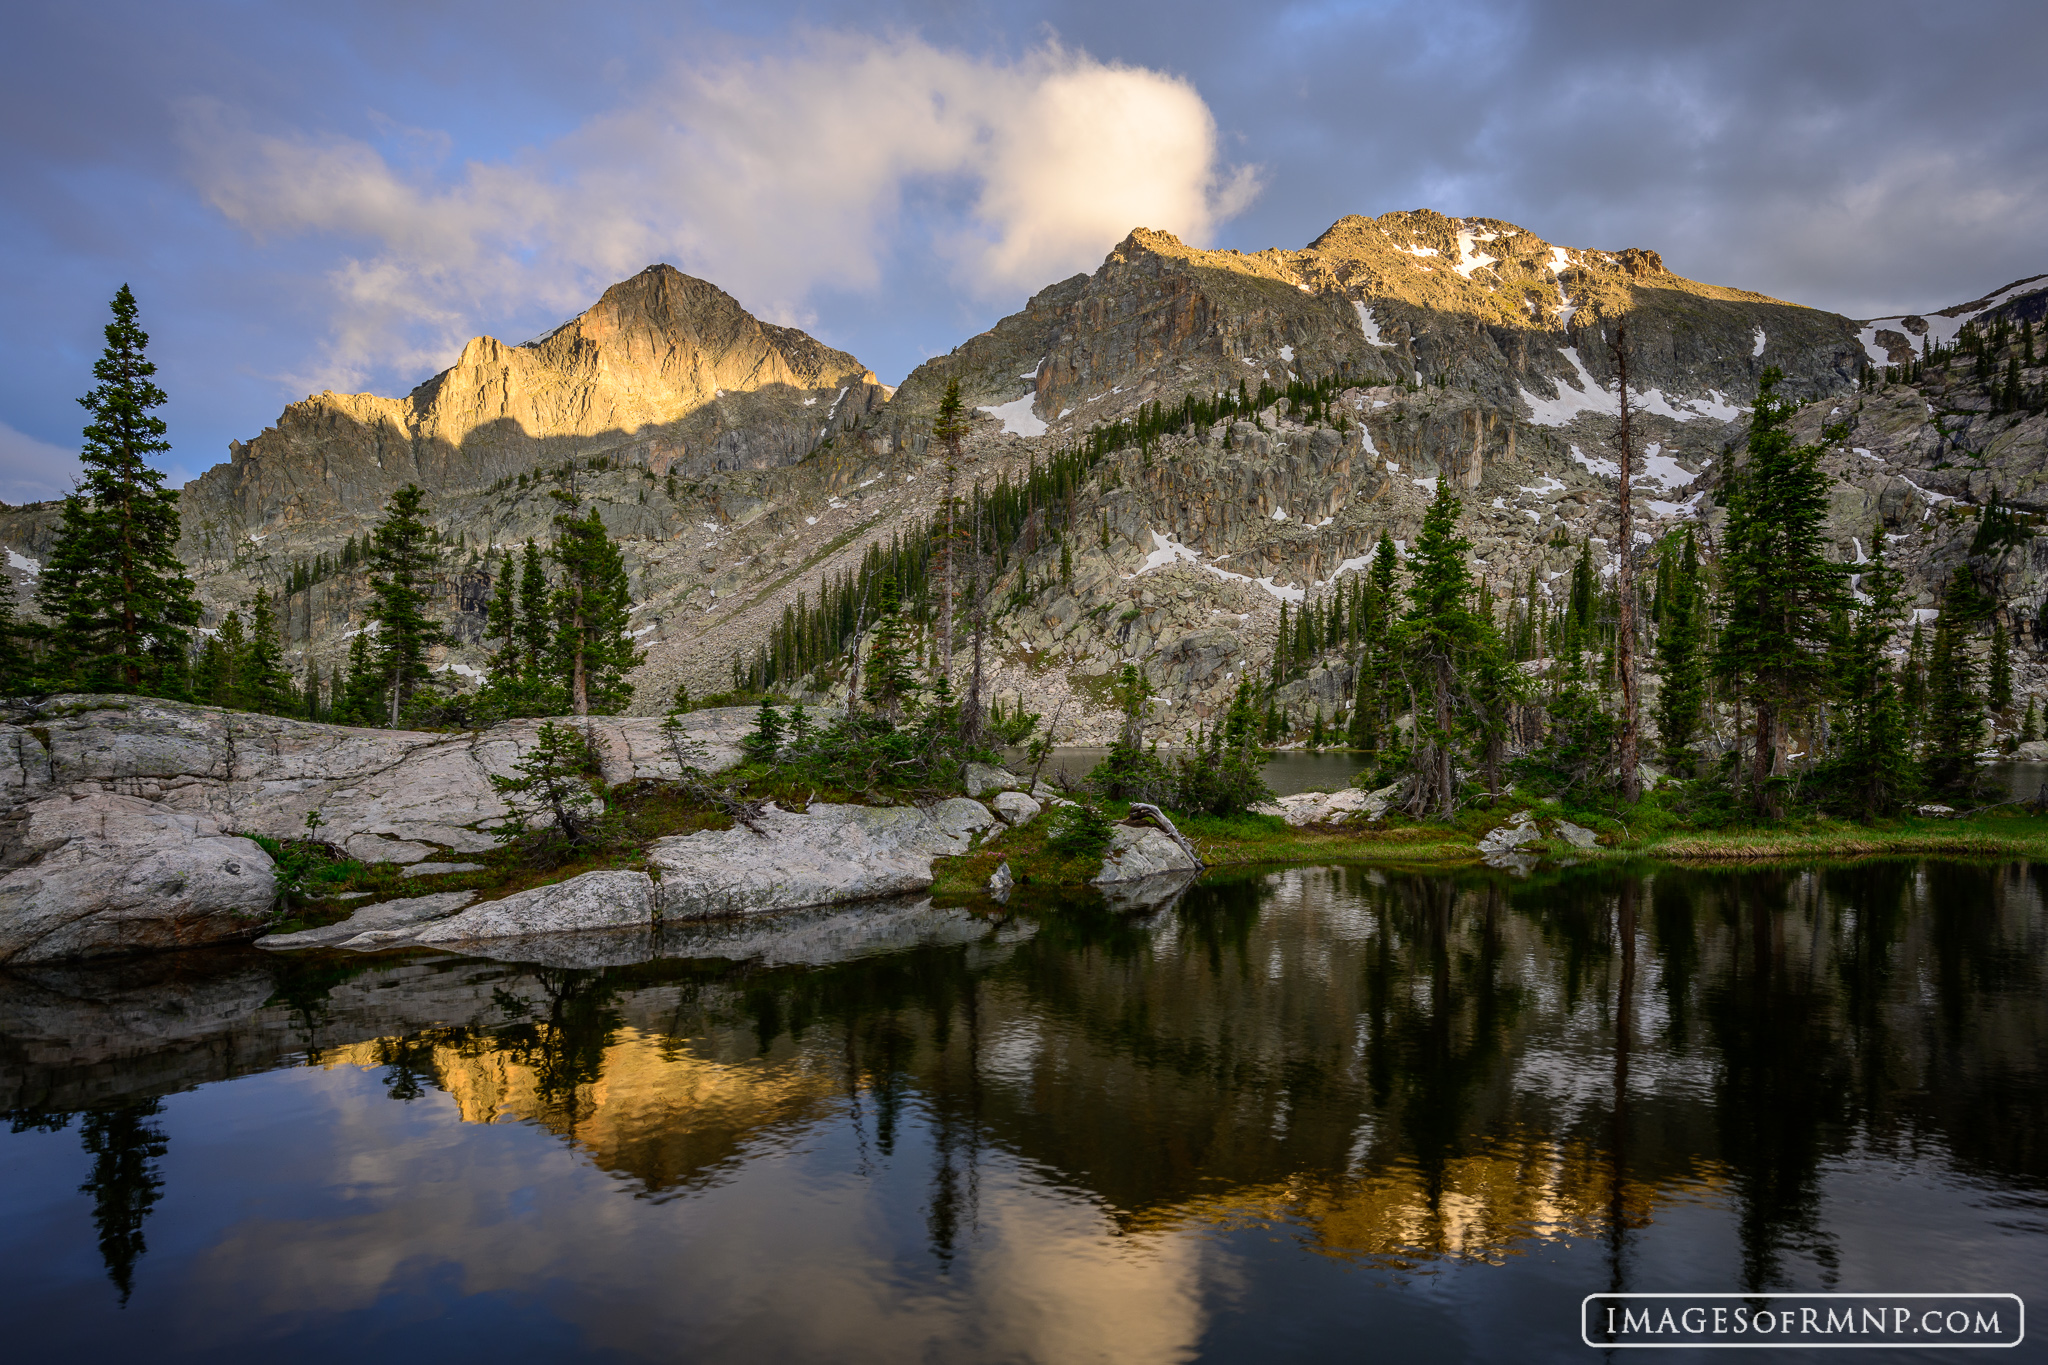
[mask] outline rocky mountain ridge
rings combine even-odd
[[[1975,508],[1995,491],[2028,502],[2048,463],[2042,414],[2000,410],[1973,377],[1948,373],[1864,389],[1868,367],[1901,363],[1906,337],[1953,338],[1966,322],[2039,320],[2048,280],[2038,276],[1953,310],[1865,322],[1671,274],[1654,251],[1568,249],[1505,222],[1416,212],[1342,219],[1301,251],[1213,252],[1139,228],[1095,270],[1043,289],[1022,310],[918,369],[892,394],[855,358],[751,318],[715,287],[658,266],[612,288],[588,313],[520,348],[478,338],[453,368],[403,399],[323,395],[289,407],[278,424],[187,488],[185,549],[213,616],[369,527],[392,487],[411,479],[427,489],[450,556],[444,603],[459,636],[440,666],[473,673],[491,548],[546,535],[557,489],[594,504],[626,553],[646,662],[633,710],[658,711],[676,682],[720,691],[794,600],[889,536],[922,533],[942,491],[927,434],[946,382],[957,379],[977,419],[965,445],[967,486],[1021,474],[1140,406],[1323,378],[1328,401],[1308,413],[1270,402],[1250,421],[1219,422],[1114,453],[1017,545],[994,592],[997,693],[1061,715],[1063,739],[1106,735],[1103,680],[1126,660],[1146,669],[1165,736],[1215,707],[1245,668],[1264,665],[1280,605],[1316,601],[1358,568],[1383,531],[1405,544],[1442,478],[1460,490],[1477,567],[1499,591],[1520,591],[1532,569],[1547,594],[1588,541],[1611,572],[1615,323],[1626,316],[1637,425],[1639,543],[1691,522],[1714,534],[1713,486],[1741,441],[1760,374],[1777,365],[1837,479],[1831,528],[1843,559],[1858,559],[1878,517],[1922,596],[1968,553]],[[368,603],[360,576],[340,573],[290,595],[285,616],[292,657],[329,667]],[[2030,641],[2044,587],[2030,545],[1987,567],[2010,599],[2015,634]],[[0,541],[31,562],[47,542],[48,512],[0,515]],[[1334,659],[1288,697],[1302,708],[1347,694],[1349,673]]]

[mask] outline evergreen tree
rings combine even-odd
[[[321,696],[322,679],[318,665],[312,659],[308,656],[302,697],[303,713],[306,719],[313,722],[320,722],[324,717]]]
[[[39,607],[52,619],[52,662],[64,685],[87,690],[182,692],[189,633],[201,617],[193,586],[174,550],[180,533],[176,491],[162,488],[163,475],[148,462],[170,450],[164,421],[150,413],[167,399],[152,379],[156,367],[144,357],[148,337],[136,324],[136,302],[125,283],[112,301],[114,320],[105,329],[105,349],[94,370],[98,384],[79,401],[94,417],[85,429],[78,491],[66,497],[57,539],[36,587]]]
[[[1967,567],[1958,566],[1950,583],[1936,627],[1927,676],[1927,718],[1924,729],[1923,762],[1928,786],[1943,794],[1966,795],[1974,785],[1983,728],[1982,702],[1977,692],[1977,673],[1967,634],[1976,594]]]
[[[1994,620],[1986,695],[1987,704],[1994,713],[2003,716],[2010,711],[2012,704],[2012,672],[2008,636],[2002,621]]]
[[[223,621],[218,633],[219,659],[211,696],[206,699],[213,705],[227,707],[244,707],[246,695],[243,673],[248,657],[246,632],[239,612],[231,610]]]
[[[740,746],[744,754],[753,761],[772,764],[780,753],[785,741],[785,720],[768,698],[764,697],[758,710],[754,730],[742,738]]]
[[[1663,762],[1672,774],[1690,776],[1695,770],[1695,747],[1701,732],[1706,694],[1708,606],[1694,537],[1688,529],[1677,565],[1672,567],[1668,553],[1660,563],[1660,626],[1656,648],[1662,682],[1658,708],[1659,737]]]
[[[23,643],[30,633],[17,617],[15,593],[12,581],[0,576],[0,696],[14,696],[31,689],[31,660]]]
[[[1715,663],[1719,673],[1748,698],[1755,728],[1750,798],[1760,813],[1779,814],[1780,799],[1772,781],[1786,772],[1789,720],[1816,699],[1826,674],[1825,652],[1830,616],[1840,596],[1843,570],[1824,553],[1823,535],[1829,477],[1819,468],[1820,445],[1795,445],[1788,425],[1798,405],[1776,393],[1783,374],[1772,366],[1764,372],[1754,406],[1746,462],[1729,482],[1723,559],[1725,619],[1717,643]]]
[[[425,494],[410,483],[397,491],[386,508],[386,518],[373,530],[368,562],[373,574],[369,584],[376,599],[371,614],[378,627],[375,666],[389,726],[396,727],[404,707],[428,680],[426,658],[429,648],[447,642],[444,628],[425,614],[430,599],[428,582],[440,559],[434,536],[426,523]]]
[[[1410,606],[1401,623],[1399,632],[1402,655],[1430,697],[1429,708],[1416,710],[1415,782],[1407,805],[1412,814],[1436,813],[1447,819],[1455,809],[1455,753],[1461,729],[1457,695],[1461,676],[1484,639],[1469,601],[1473,583],[1464,557],[1471,544],[1455,533],[1462,505],[1450,493],[1450,481],[1443,480],[1427,513],[1411,559]]]
[[[896,580],[892,577],[883,580],[880,591],[880,606],[865,667],[865,701],[874,711],[893,720],[902,718],[914,703],[918,689],[907,630],[901,616],[901,605]]]
[[[253,600],[248,641],[239,673],[240,697],[238,704],[248,709],[272,715],[285,715],[296,709],[295,688],[285,664],[278,620],[268,593],[260,589]]]
[[[1882,524],[1872,536],[1873,556],[1860,574],[1865,600],[1857,605],[1853,626],[1847,631],[1838,688],[1843,714],[1839,754],[1824,770],[1825,785],[1841,792],[1843,804],[1863,819],[1895,812],[1916,784],[1898,679],[1894,676],[1889,656],[1903,602],[1901,576],[1886,564]]]
[[[594,505],[585,517],[566,515],[556,517],[557,538],[552,554],[564,573],[554,595],[555,646],[559,680],[574,715],[616,714],[629,703],[634,689],[624,676],[645,659],[634,647],[629,631],[630,588],[621,553],[606,531]]]
[[[2019,737],[2022,743],[2036,741],[2041,738],[2039,717],[2034,696],[2029,695]]]
[[[333,693],[337,724],[372,727],[384,724],[383,683],[370,652],[370,631],[364,628],[353,636],[348,654],[346,677]]]
[[[1916,742],[1919,737],[1925,712],[1926,656],[1922,627],[1916,615],[1910,634],[1901,683],[1901,701],[1906,719],[1909,738]]]

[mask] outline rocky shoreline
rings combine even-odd
[[[803,812],[768,806],[755,825],[660,838],[648,849],[645,870],[599,870],[491,900],[463,890],[378,902],[337,925],[266,937],[279,903],[276,866],[254,838],[301,839],[315,814],[320,837],[358,860],[434,868],[426,859],[493,850],[489,829],[511,813],[490,780],[511,773],[542,722],[515,720],[479,732],[448,735],[331,726],[138,697],[70,696],[7,704],[0,728],[0,967],[260,940],[265,947],[437,948],[591,930],[626,930],[916,894],[932,885],[932,859],[967,852],[979,836],[1036,804],[1012,791],[995,812],[981,800],[961,796],[922,807],[870,807],[814,802]],[[589,726],[607,785],[680,777],[679,760],[655,718],[594,718]],[[1199,865],[1155,831],[1120,831],[1106,881],[1192,871]],[[685,731],[711,769],[732,765],[751,713],[727,708],[689,713]],[[1017,783],[991,772],[975,784],[993,800]]]

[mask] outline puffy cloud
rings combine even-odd
[[[258,239],[321,234],[340,240],[347,257],[329,278],[337,297],[333,333],[321,373],[301,378],[348,387],[394,364],[417,370],[446,363],[480,318],[544,304],[563,316],[585,306],[604,285],[662,259],[724,286],[754,310],[801,323],[818,288],[876,290],[905,240],[928,243],[960,291],[982,299],[1011,296],[1092,265],[1133,226],[1152,226],[1201,243],[1257,193],[1253,172],[1220,164],[1215,120],[1186,80],[1048,45],[1010,61],[943,50],[918,39],[812,32],[790,54],[676,66],[625,101],[552,142],[501,162],[406,167],[363,140],[259,129],[217,100],[182,104],[179,133],[195,180],[214,208]]]

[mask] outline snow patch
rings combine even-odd
[[[1499,259],[1477,251],[1474,246],[1476,236],[1471,231],[1461,229],[1457,234],[1459,261],[1453,268],[1459,275],[1469,280],[1474,270],[1481,267],[1497,264]],[[1493,240],[1493,234],[1487,234],[1485,240]]]
[[[1396,246],[1394,250],[1420,258],[1440,256],[1440,252],[1433,248],[1424,247],[1416,244],[1411,244],[1405,247]]]
[[[1284,361],[1292,363],[1295,357],[1294,352],[1294,348],[1289,344],[1280,346],[1278,353]]]
[[[1372,309],[1360,300],[1354,300],[1354,306],[1358,314],[1362,332],[1368,343],[1376,347],[1391,348],[1396,344],[1383,340],[1377,323],[1373,316]]]
[[[1436,495],[1439,479],[1435,476],[1427,478],[1414,478],[1411,482],[1424,489],[1433,497]]]
[[[1032,410],[1036,395],[1026,395],[1009,403],[977,409],[1000,419],[1005,433],[1026,437],[1038,437],[1047,433],[1047,423],[1035,416]]]
[[[1288,515],[1284,508],[1276,508],[1272,514],[1272,519],[1276,521],[1287,521]]]
[[[31,575],[39,575],[42,566],[37,560],[23,555],[10,547],[7,551],[8,566],[13,570]]]
[[[1620,471],[1617,463],[1602,458],[1586,456],[1575,443],[1569,447],[1572,459],[1586,468],[1595,475],[1603,477],[1618,477]]]
[[[1564,376],[1553,380],[1559,396],[1547,400],[1526,389],[1519,389],[1520,398],[1529,406],[1533,424],[1562,427],[1584,412],[1619,416],[1619,393],[1598,383],[1589,372],[1575,347],[1564,347],[1560,352],[1578,374],[1576,387]],[[1709,390],[1710,399],[1670,400],[1658,389],[1646,389],[1632,395],[1633,405],[1640,411],[1684,422],[1706,418],[1725,422],[1740,416],[1743,410],[1727,402],[1719,390]]]
[[[1752,357],[1760,357],[1765,350],[1767,339],[1767,332],[1759,326],[1754,328],[1754,344],[1752,352]]]

